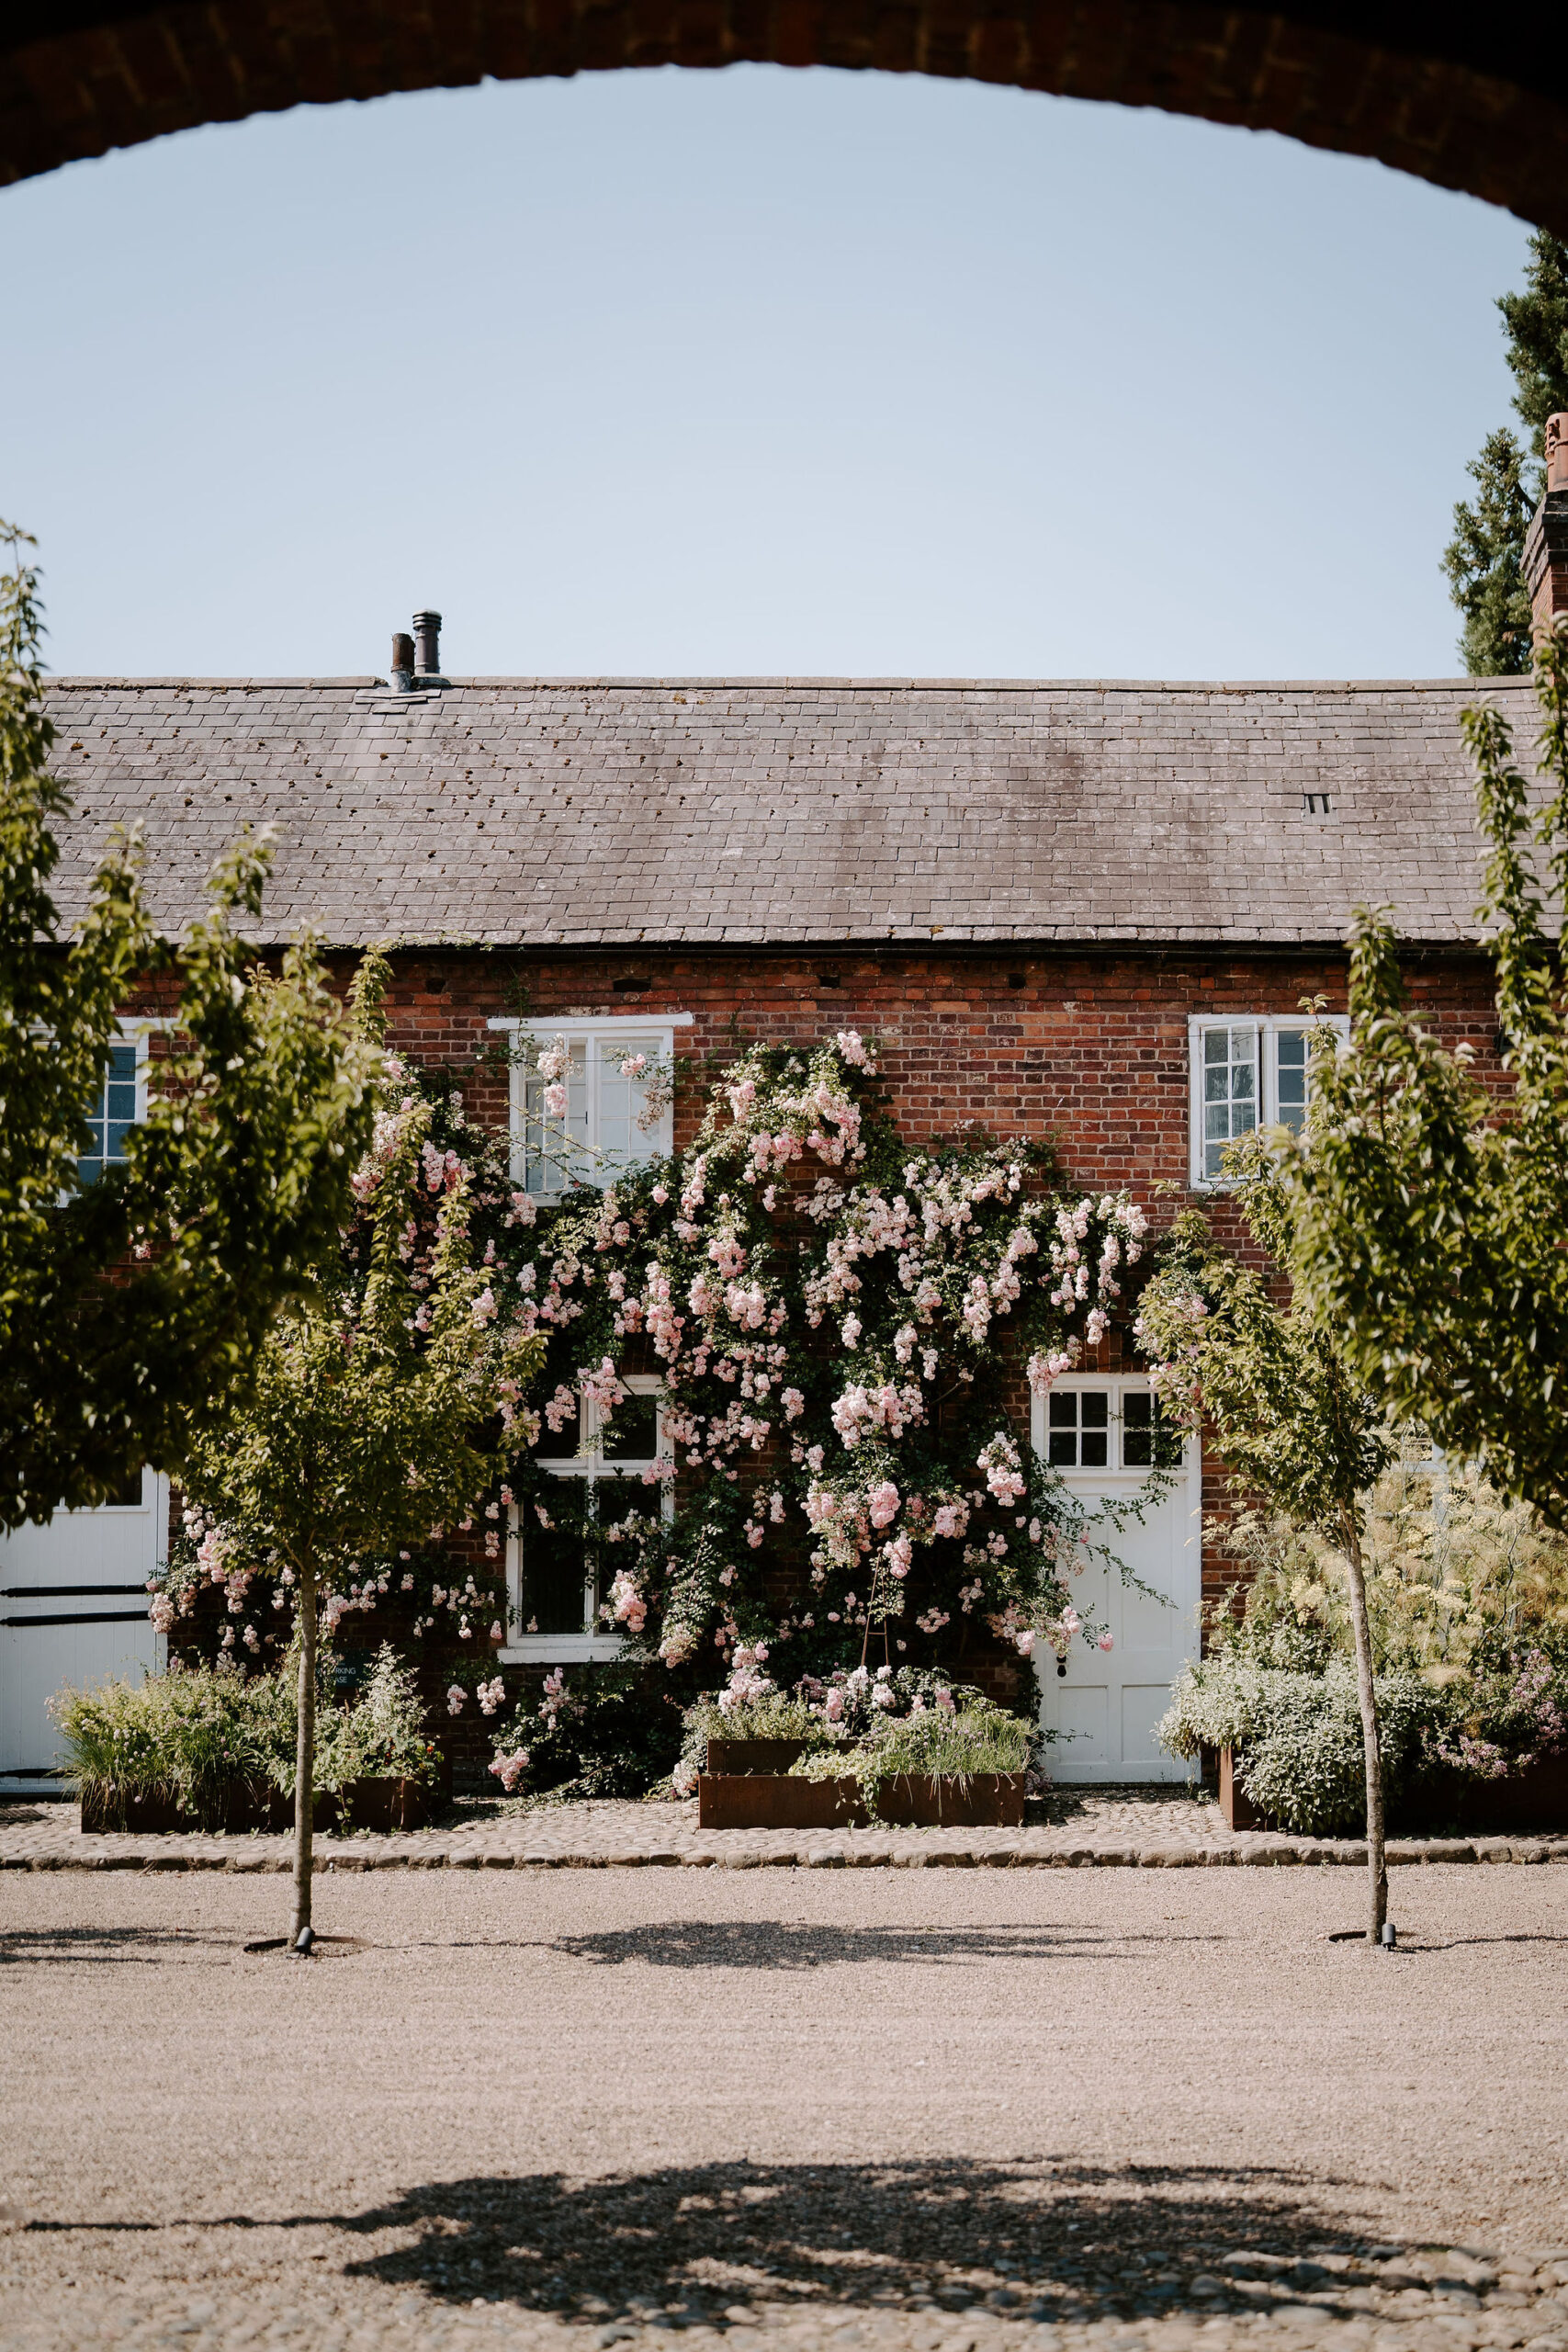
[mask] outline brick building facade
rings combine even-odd
[[[404,638],[390,681],[62,681],[51,690],[60,770],[75,790],[57,894],[73,917],[113,826],[141,827],[153,914],[173,928],[197,910],[204,876],[243,823],[276,829],[265,939],[310,926],[344,975],[370,940],[394,941],[391,1035],[415,1059],[466,1068],[469,1108],[501,1125],[516,1114],[505,1069],[483,1061],[501,1022],[525,1022],[541,1033],[665,1035],[693,1076],[675,1097],[673,1141],[693,1132],[705,1096],[701,1067],[750,1037],[809,1042],[848,1026],[878,1037],[894,1113],[912,1142],[975,1122],[998,1134],[1052,1138],[1069,1179],[1096,1191],[1127,1185],[1158,1221],[1194,1200],[1234,1238],[1231,1204],[1210,1182],[1205,1086],[1252,1091],[1253,1115],[1291,1114],[1303,998],[1345,1012],[1347,929],[1358,903],[1393,905],[1413,990],[1439,1035],[1472,1042],[1482,1071],[1498,1069],[1488,970],[1473,942],[1480,853],[1457,718],[1475,682],[1241,685],[919,682],[446,681],[427,616],[416,668]],[[1521,681],[1490,684],[1528,741],[1532,706]],[[1089,1375],[1136,1374],[1114,1331]],[[1211,1544],[1201,1563],[1205,1599],[1224,1583],[1226,1562]],[[1217,1469],[1203,1465],[1204,1509],[1224,1503]]]

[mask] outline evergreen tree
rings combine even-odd
[[[1529,521],[1540,494],[1545,422],[1551,413],[1568,408],[1568,246],[1543,230],[1532,235],[1525,288],[1497,300],[1508,334],[1507,363],[1516,381],[1514,405],[1529,434],[1528,447],[1506,426],[1488,435],[1480,456],[1467,468],[1479,491],[1473,504],[1461,500],[1454,509],[1454,536],[1442,560],[1454,602],[1465,618],[1459,649],[1469,674],[1524,674],[1530,669],[1530,612],[1523,574],[1523,549]]]
[[[1550,414],[1568,409],[1568,247],[1549,232],[1539,229],[1532,237],[1525,290],[1497,299],[1509,335],[1507,363],[1516,381],[1514,406],[1529,432],[1531,451],[1538,461],[1544,457],[1544,426]]]
[[[1525,480],[1525,455],[1512,430],[1503,426],[1488,435],[1479,457],[1466,469],[1478,487],[1474,503],[1460,501],[1454,508],[1454,537],[1442,558],[1454,603],[1465,618],[1459,651],[1470,675],[1521,674],[1530,666],[1531,607],[1522,571],[1523,548],[1536,502]]]

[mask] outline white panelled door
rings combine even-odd
[[[169,1501],[168,1479],[144,1470],[125,1500],[94,1510],[59,1512],[48,1526],[28,1526],[0,1540],[0,1782],[13,1790],[32,1786],[46,1788],[62,1759],[58,1734],[46,1710],[49,1697],[65,1682],[82,1688],[118,1676],[139,1681],[158,1664],[158,1641],[148,1617],[147,1581],[164,1553]]]
[[[1097,1536],[1153,1593],[1124,1585],[1116,1568],[1092,1558],[1071,1582],[1079,1614],[1109,1626],[1113,1646],[1104,1653],[1075,1637],[1062,1676],[1050,1651],[1036,1652],[1043,1723],[1060,1735],[1047,1754],[1049,1775],[1061,1783],[1187,1781],[1197,1769],[1157,1748],[1152,1728],[1168,1706],[1171,1684],[1186,1659],[1198,1654],[1201,1589],[1201,1476],[1196,1442],[1179,1442],[1161,1427],[1146,1380],[1084,1377],[1061,1379],[1033,1407],[1033,1443],[1090,1511],[1108,1499],[1134,1500],[1148,1481],[1157,1455],[1173,1456],[1175,1485],[1119,1532],[1104,1525]]]

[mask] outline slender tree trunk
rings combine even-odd
[[[299,1567],[298,1601],[299,1638],[295,1818],[294,1911],[290,1942],[296,1944],[302,1930],[311,1926],[314,1736],[315,1728],[317,1609],[313,1563],[307,1562]]]
[[[1346,1555],[1365,1758],[1368,1855],[1371,1906],[1368,1941],[1379,1943],[1387,1911],[1387,1884],[1384,1843],[1384,1803],[1374,1676],[1359,1533],[1352,1521],[1346,1531]]]

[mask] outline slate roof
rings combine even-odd
[[[1242,944],[1337,942],[1358,902],[1392,902],[1406,937],[1438,944],[1472,936],[1480,855],[1457,720],[1477,681],[1179,684],[785,680],[466,680],[432,694],[396,697],[372,680],[58,680],[49,693],[59,738],[55,767],[76,791],[56,893],[64,913],[80,918],[92,869],[115,822],[142,825],[154,915],[174,928],[198,910],[204,875],[243,822],[275,827],[277,847],[264,929],[279,939],[304,922],[344,946],[384,936],[422,943],[516,944],[1195,942]],[[1532,733],[1529,686],[1491,681],[1525,745]],[[1303,814],[1306,793],[1329,796],[1327,819]]]

